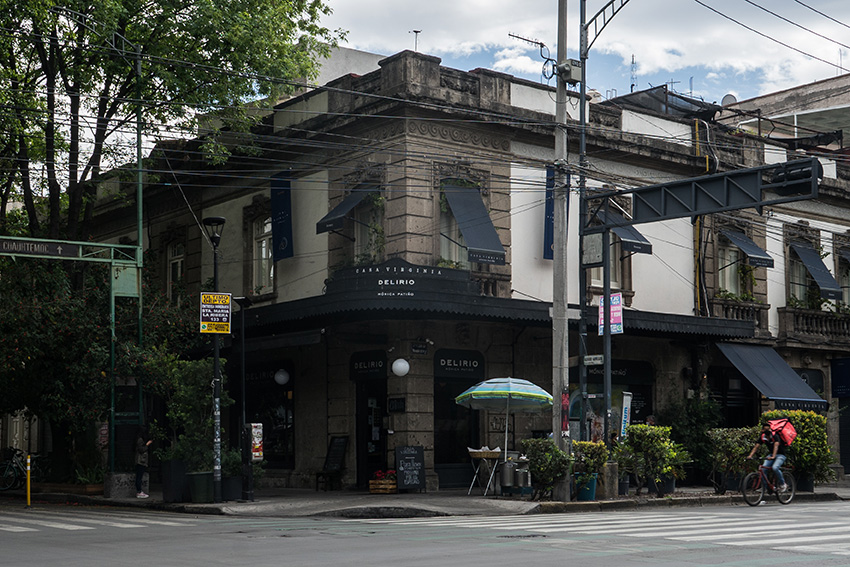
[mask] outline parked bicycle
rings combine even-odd
[[[19,488],[25,484],[27,478],[26,459],[24,454],[21,450],[10,447],[7,450],[7,460],[0,465],[0,491]],[[30,455],[30,474],[32,482],[43,482],[46,477],[46,468],[42,463],[43,458],[38,455]]]
[[[785,467],[781,467],[785,482],[787,486],[786,490],[780,491],[778,486],[773,482],[773,472],[771,468],[760,464],[757,471],[749,474],[744,478],[741,488],[742,494],[745,502],[751,506],[757,506],[764,501],[766,494],[775,494],[778,501],[782,504],[787,504],[792,501],[796,493],[796,481],[790,469]]]

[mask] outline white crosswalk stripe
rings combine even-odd
[[[90,513],[80,511],[72,515],[68,514],[54,513],[42,510],[31,510],[26,512],[6,510],[0,510],[0,531],[16,533],[39,531],[46,529],[56,529],[68,531],[93,530],[99,528],[114,528],[119,529],[144,528],[157,526],[178,527],[191,527],[197,524],[191,521],[178,521],[150,518],[128,515]]]
[[[801,552],[850,556],[850,534],[843,519],[848,508],[823,507],[818,514],[796,516],[796,511],[786,508],[782,509],[785,516],[757,517],[745,514],[699,513],[695,515],[603,513],[590,518],[585,514],[567,515],[538,515],[487,517],[352,520],[363,522],[411,527],[490,529],[497,532],[522,532],[544,534],[551,537],[590,536],[607,536],[640,540],[664,540],[679,542],[713,544],[764,549],[791,550]]]

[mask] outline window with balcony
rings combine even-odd
[[[360,265],[376,264],[382,262],[385,258],[385,235],[383,221],[384,199],[379,191],[372,191],[364,197],[360,204],[355,209],[352,216],[354,235],[353,243],[355,264]]]
[[[441,202],[439,225],[440,235],[440,255],[439,264],[450,268],[459,269],[469,269],[468,255],[464,238],[456,218],[445,202]]]
[[[262,295],[274,292],[274,270],[272,228],[271,215],[265,215],[253,221],[253,253],[252,257],[253,273],[252,290],[255,295]]]
[[[718,292],[722,295],[726,294],[737,297],[742,296],[742,291],[741,280],[739,272],[741,258],[740,257],[740,251],[736,248],[722,245],[718,247],[717,257],[718,269]]]
[[[610,234],[610,251],[609,258],[610,280],[611,289],[618,290],[623,288],[624,258],[621,239],[614,234]],[[590,285],[594,287],[604,288],[604,275],[603,266],[590,269]]]

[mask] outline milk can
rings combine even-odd
[[[509,460],[502,463],[501,468],[501,474],[500,472],[501,479],[500,483],[503,488],[511,489],[514,484],[514,477],[516,470],[516,463]]]

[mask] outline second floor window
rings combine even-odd
[[[271,216],[266,216],[254,221],[253,272],[252,288],[255,295],[262,295],[274,292],[274,273],[273,250]]]
[[[353,213],[354,247],[355,264],[360,265],[379,263],[384,260],[385,244],[385,234],[382,222],[383,212],[383,196],[377,191],[366,196]]]
[[[718,291],[725,292],[737,296],[741,295],[741,289],[739,272],[740,260],[740,251],[736,248],[721,245],[718,249],[718,255],[717,259],[718,267]]]
[[[809,290],[814,284],[805,265],[796,255],[792,255],[789,261],[788,271],[789,281],[789,286],[788,293],[789,297],[805,304],[808,300],[810,295]]]
[[[469,269],[468,255],[463,235],[457,222],[451,210],[443,203],[441,203],[439,225],[440,237],[440,263],[449,267],[459,269]]]
[[[613,234],[610,234],[610,254],[609,258],[610,274],[610,284],[612,289],[623,289],[623,256],[620,238]],[[603,268],[601,267],[592,268],[590,272],[590,285],[596,287],[602,288],[604,285],[604,275]]]
[[[174,301],[177,296],[175,288],[182,280],[184,274],[185,256],[185,246],[181,243],[172,243],[168,248],[168,271],[167,294],[169,300]]]

